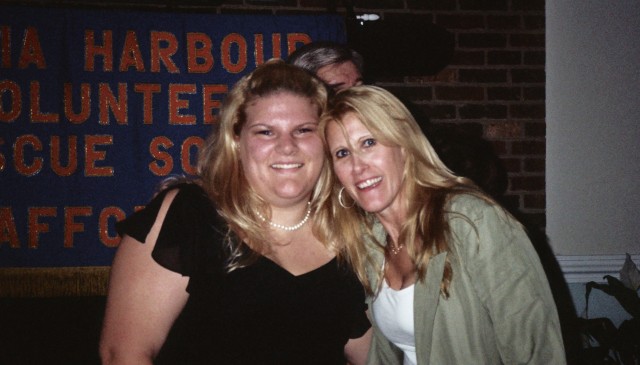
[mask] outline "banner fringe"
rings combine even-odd
[[[58,297],[71,296],[105,296],[107,292],[110,267],[73,267],[51,268],[0,268],[0,298]]]

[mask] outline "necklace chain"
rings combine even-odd
[[[394,255],[396,255],[401,251],[404,246],[404,244],[401,244],[397,246],[392,245],[394,244],[389,244],[388,247],[389,247],[389,251]]]
[[[256,215],[264,222],[267,222],[271,227],[286,231],[294,231],[299,229],[307,222],[310,217],[311,211],[311,202],[307,203],[308,208],[304,217],[300,222],[292,226],[288,226],[275,223],[271,221],[267,221],[267,219],[259,212],[255,210]]]
[[[402,244],[395,246],[391,240],[390,239],[390,238],[388,234],[386,238],[387,245],[386,245],[389,250],[393,255],[397,255],[402,249],[404,246],[404,244]]]

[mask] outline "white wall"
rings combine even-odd
[[[547,147],[546,162],[547,234],[556,255],[620,255],[620,267],[626,251],[635,256],[640,253],[640,0],[547,0],[546,5],[546,97]]]

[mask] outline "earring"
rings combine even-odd
[[[350,206],[348,206],[344,203],[343,198],[343,192],[345,189],[345,187],[342,187],[339,192],[338,200],[340,205],[344,208],[347,209],[352,208],[355,204],[355,199]]]

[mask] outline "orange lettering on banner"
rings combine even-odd
[[[51,136],[48,146],[49,150],[43,152],[44,145],[40,138],[34,135],[22,135],[17,137],[13,145],[13,162],[17,173],[24,176],[33,176],[41,172],[44,167],[44,161],[51,162],[51,170],[58,176],[65,177],[75,174],[81,161],[85,163],[84,170],[85,176],[108,177],[114,176],[114,168],[110,166],[96,166],[106,159],[106,151],[97,148],[113,144],[113,135],[84,135],[84,147],[79,146],[78,137],[74,135],[62,136],[55,135]],[[4,169],[4,155],[0,154],[0,170]],[[79,158],[79,154],[84,148],[84,159]],[[0,147],[4,144],[0,138]],[[63,142],[66,138],[66,148]]]
[[[281,51],[281,34],[279,33],[273,33],[272,36],[272,50],[273,58],[282,58]]]
[[[201,33],[187,33],[187,49],[188,73],[206,73],[212,70],[214,63],[212,52],[212,40],[207,34]]]
[[[0,153],[0,172],[4,171],[6,164],[6,160],[4,154]],[[0,139],[0,146],[4,145],[4,141],[1,136]]]
[[[64,244],[63,244],[65,248],[73,248],[74,244],[74,233],[84,232],[84,224],[75,221],[75,217],[80,216],[88,217],[92,215],[93,211],[91,207],[86,206],[84,207],[65,207],[64,210]]]
[[[224,96],[228,91],[228,86],[224,84],[216,84],[208,85],[204,84],[203,87],[203,120],[204,124],[211,124],[216,121],[216,117],[213,113],[214,108],[215,109],[219,110],[222,104],[221,99],[212,99],[212,95],[217,94],[221,94]]]
[[[59,122],[59,115],[56,113],[43,113],[40,109],[40,83],[37,81],[32,81],[30,84],[30,94],[31,100],[30,107],[31,121],[34,122],[51,123],[55,123]]]
[[[87,135],[85,138],[85,176],[105,177],[114,176],[114,168],[110,166],[103,166],[101,167],[95,166],[96,162],[105,160],[106,152],[96,150],[96,146],[101,145],[113,145],[113,136],[109,135]]]
[[[8,243],[10,248],[19,248],[21,245],[18,237],[15,220],[12,212],[10,207],[0,207],[0,248],[4,243]]]
[[[216,62],[214,43],[208,34],[199,32],[187,32],[184,36],[184,45],[179,42],[176,34],[165,31],[150,31],[149,36],[149,54],[142,54],[138,33],[132,30],[125,32],[122,48],[119,52],[119,64],[117,68],[119,72],[127,72],[133,69],[137,72],[145,72],[149,64],[148,71],[158,73],[165,69],[170,73],[207,73],[212,71]],[[239,73],[244,71],[248,65],[249,55],[249,47],[244,36],[238,33],[230,33],[224,36],[219,46],[220,65],[229,73]],[[114,71],[113,30],[102,30],[102,44],[96,43],[94,30],[85,30],[85,71],[94,71],[97,59],[101,56],[103,71]],[[312,41],[311,37],[304,33],[271,33],[271,58],[284,58],[282,47],[286,37],[286,51],[289,55],[301,44],[306,44]],[[265,62],[265,34],[253,34],[253,57],[257,66]],[[186,70],[181,70],[175,62],[179,49],[184,53]],[[10,44],[0,45],[9,58],[11,50]],[[145,60],[145,56],[149,56],[149,60]],[[5,61],[10,67],[10,61]],[[10,33],[8,27],[5,32]]]
[[[153,94],[161,91],[161,84],[152,84],[138,83],[134,85],[134,91],[142,94],[143,98],[143,124],[153,124]]]
[[[59,176],[70,176],[77,171],[78,164],[77,147],[78,145],[77,140],[77,136],[72,135],[68,137],[67,158],[67,165],[63,167],[61,160],[61,155],[62,149],[60,145],[60,136],[52,136],[50,144],[51,153],[50,155],[51,169]]]
[[[37,29],[33,27],[28,27],[25,31],[23,42],[23,46],[18,63],[18,67],[22,69],[28,68],[29,64],[34,64],[39,69],[46,69],[46,63],[40,42]]]
[[[128,124],[127,109],[127,83],[119,83],[118,86],[119,101],[116,97],[110,87],[108,83],[99,83],[99,124],[106,125],[110,124],[109,115],[110,110],[119,124]]]
[[[75,245],[75,238],[77,234],[86,232],[86,225],[81,220],[83,216],[85,221],[94,217],[94,207],[88,206],[68,206],[62,207],[64,213],[63,222],[57,217],[60,207],[48,206],[27,207],[27,226],[28,248],[37,250],[40,246],[40,239],[42,235],[51,232],[51,227],[63,226],[63,233],[62,244],[65,249],[73,249]],[[111,236],[109,227],[126,217],[124,210],[115,206],[108,206],[101,210],[97,219],[99,240],[107,247],[117,247],[121,239],[116,232]],[[18,231],[13,212],[11,207],[0,207],[0,247],[7,243],[10,249],[20,249],[22,245],[19,239]],[[140,211],[144,206],[134,206],[134,211]],[[53,241],[58,242],[59,240],[48,239],[47,243]]]
[[[169,84],[169,124],[176,125],[196,125],[196,119],[195,115],[187,114],[180,114],[180,109],[189,109],[189,101],[184,99],[180,99],[181,94],[196,94],[196,86],[193,84]]]
[[[194,136],[186,138],[181,147],[181,156],[182,168],[185,173],[193,175],[197,174],[197,165],[191,164],[191,160],[196,156],[198,156],[199,152],[204,144],[204,140],[200,137]]]
[[[40,172],[43,166],[43,159],[40,157],[34,157],[31,164],[26,163],[25,158],[25,149],[27,145],[31,146],[34,151],[42,151],[43,146],[40,140],[34,135],[24,135],[17,138],[14,145],[14,156],[13,154],[15,168],[17,172],[25,176],[32,176]]]
[[[129,68],[134,67],[136,71],[141,72],[145,71],[144,65],[136,34],[134,31],[127,31],[123,48],[120,60],[119,71],[124,72],[128,71]]]
[[[20,87],[16,82],[8,80],[2,80],[0,83],[0,100],[8,100],[8,109],[6,112],[3,108],[4,103],[0,102],[0,122],[14,122],[18,117],[21,113],[22,109],[22,104],[21,91]],[[10,95],[8,98],[4,98],[4,93],[8,93]]]
[[[152,31],[151,34],[151,66],[150,68],[152,72],[160,72],[160,64],[162,63],[170,73],[179,73],[179,70],[171,58],[177,52],[178,46],[177,40],[174,34],[167,32]]]
[[[247,45],[246,41],[242,35],[237,33],[231,33],[223,38],[221,48],[221,61],[225,70],[230,73],[240,73],[247,67]],[[237,49],[237,62],[234,63],[231,56],[231,48],[235,46]]]
[[[155,159],[149,165],[149,171],[155,175],[160,176],[167,176],[173,171],[175,164],[173,156],[170,151],[176,144],[166,136],[156,136],[151,142],[149,147],[150,155]],[[197,171],[197,157],[204,144],[204,139],[199,136],[188,136],[180,145],[180,151],[175,155],[179,155],[179,162],[184,173],[194,175]]]
[[[287,34],[287,40],[288,54],[289,54],[293,53],[298,47],[299,42],[303,45],[310,43],[311,43],[312,40],[310,36],[304,33],[289,33],[291,34]]]
[[[91,85],[88,83],[82,83],[80,86],[80,112],[75,114],[73,107],[73,88],[71,83],[64,83],[64,106],[65,116],[71,123],[80,124],[86,122],[90,115],[91,111],[90,105],[91,103]]]
[[[11,28],[8,26],[0,26],[0,57],[1,61],[0,63],[0,67],[5,68],[11,68]]]
[[[171,154],[165,151],[173,146],[173,142],[168,138],[164,136],[158,136],[153,139],[149,147],[151,156],[157,160],[149,163],[149,169],[154,175],[161,176],[166,176],[171,173],[173,166],[173,160]]]
[[[258,66],[264,63],[265,62],[264,57],[264,38],[262,34],[254,34],[254,58],[256,62],[256,66]]]
[[[120,237],[116,234],[112,236],[109,235],[109,221],[111,218],[115,222],[119,221],[125,218],[126,216],[125,212],[121,208],[110,206],[112,207],[107,207],[102,210],[99,217],[99,236],[100,240],[105,246],[110,247],[117,247],[120,241]]]
[[[29,95],[22,95],[20,86],[14,81],[5,80],[0,82],[0,97],[5,102],[0,104],[0,122],[11,123],[16,121],[22,113],[23,98],[29,103],[30,123],[60,123],[66,121],[73,124],[82,125],[93,119],[92,115],[97,113],[97,123],[104,126],[113,124],[128,125],[130,116],[136,122],[150,125],[154,123],[153,114],[158,95],[162,95],[163,85],[158,83],[134,83],[131,92],[141,95],[142,100],[136,99],[134,115],[129,114],[130,85],[124,82],[118,83],[117,87],[107,83],[99,83],[95,85],[84,83],[77,85],[70,83],[63,83],[60,91],[62,115],[56,112],[42,111],[41,100],[43,94],[55,99],[57,97],[42,89],[40,81],[31,81]],[[215,123],[214,111],[220,108],[222,100],[228,91],[228,86],[224,84],[203,84],[199,90],[200,84],[175,84],[168,84],[167,100],[167,115],[164,121],[171,125],[194,125],[201,121],[203,125]],[[202,109],[194,110],[191,103],[202,101]],[[94,100],[93,93],[97,94],[97,106]],[[220,93],[219,97],[213,96]]]
[[[56,209],[53,207],[30,207],[28,210],[28,220],[29,230],[28,248],[39,248],[39,240],[40,234],[49,232],[49,224],[40,222],[40,217],[56,217],[57,215]]]
[[[113,38],[112,31],[108,30],[104,30],[102,33],[103,44],[100,46],[95,44],[94,32],[91,30],[86,30],[84,42],[85,44],[85,62],[84,71],[94,71],[95,65],[95,57],[101,56],[103,60],[103,71],[108,72],[113,71]]]

